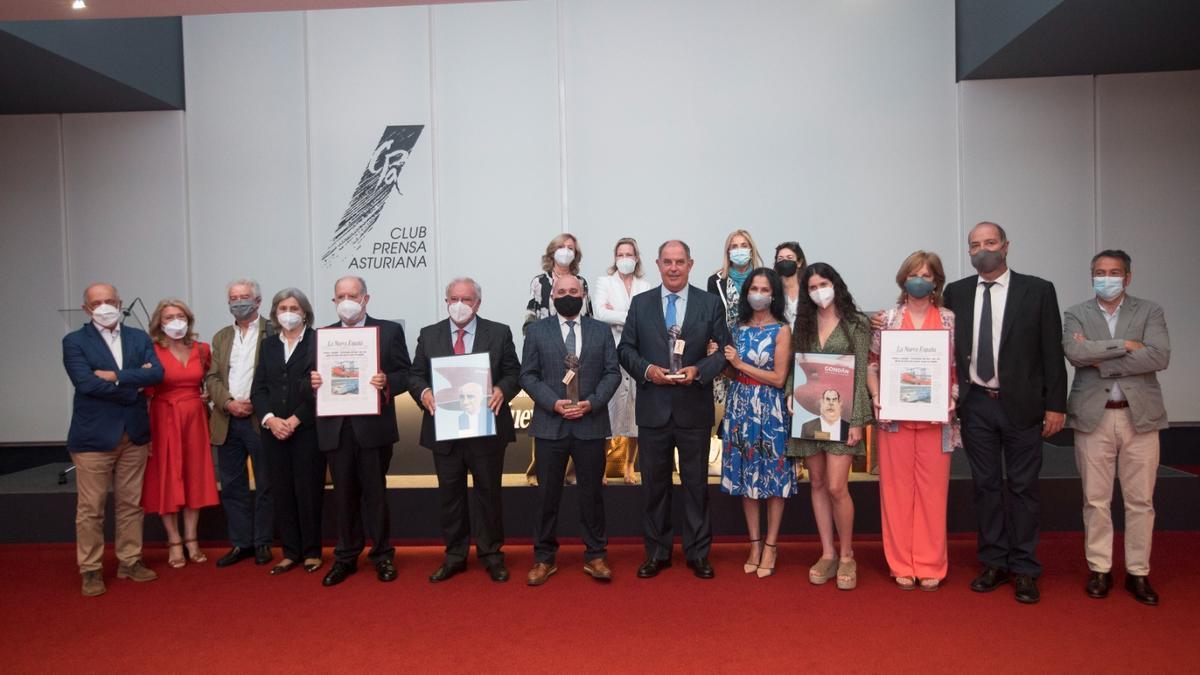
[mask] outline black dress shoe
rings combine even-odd
[[[324,578],[322,582],[323,586],[330,587],[341,583],[349,576],[357,572],[357,568],[346,563],[340,562],[335,562],[329,572]]]
[[[971,582],[970,587],[972,591],[979,592],[989,592],[1008,582],[1010,579],[1008,571],[1000,568],[988,566]]]
[[[289,564],[283,564],[283,563],[273,566],[269,573],[271,575],[280,575],[293,570],[294,569],[300,567],[299,563],[293,561]]]
[[[1132,575],[1127,573],[1125,580],[1125,586],[1128,591],[1133,594],[1136,600],[1144,604],[1151,606],[1157,606],[1159,599],[1158,595],[1152,588],[1147,576]]]
[[[254,553],[255,561],[256,565],[264,565],[270,563],[273,559],[273,555],[270,546],[255,546]]]
[[[1036,579],[1029,575],[1019,574],[1014,576],[1015,592],[1015,597],[1017,601],[1025,604],[1034,604],[1038,602],[1040,598],[1040,594],[1036,584]]]
[[[389,582],[394,581],[397,577],[397,572],[392,559],[380,559],[375,566],[378,580],[382,582]]]
[[[652,578],[658,575],[658,573],[664,569],[671,567],[671,562],[669,558],[657,560],[653,559],[648,559],[637,569],[637,578]]]
[[[227,567],[243,560],[254,556],[254,551],[251,549],[234,546],[223,556],[216,561],[216,566],[220,568]]]
[[[449,579],[457,574],[464,572],[466,568],[466,563],[451,564],[449,563],[443,563],[434,573],[429,576],[430,583],[438,583]]]
[[[687,561],[687,567],[693,570],[695,576],[702,579],[710,579],[714,578],[715,574],[714,570],[707,558],[699,558],[699,559]]]
[[[506,567],[503,563],[496,563],[488,566],[487,570],[492,581],[499,583],[507,582],[509,578],[509,573]]]
[[[1090,572],[1085,589],[1088,596],[1092,598],[1101,599],[1106,598],[1113,584],[1113,578],[1111,572]]]

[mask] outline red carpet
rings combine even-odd
[[[98,598],[82,598],[71,545],[0,545],[0,645],[5,673],[88,672],[262,672],[412,670],[419,672],[735,671],[744,672],[946,672],[951,671],[1194,672],[1200,652],[1200,533],[1156,533],[1152,579],[1163,600],[1157,609],[1137,604],[1119,585],[1107,600],[1092,600],[1083,594],[1084,567],[1080,534],[1047,534],[1039,551],[1047,566],[1040,605],[1023,606],[1013,601],[1011,585],[983,596],[966,588],[975,571],[973,538],[957,538],[951,541],[951,576],[939,593],[899,592],[888,577],[878,540],[858,543],[859,589],[849,592],[809,585],[806,570],[820,553],[817,542],[782,543],[778,575],[762,580],[741,573],[744,544],[720,544],[714,548],[715,581],[696,580],[676,556],[676,565],[651,581],[634,578],[643,550],[633,543],[613,546],[610,559],[619,578],[605,588],[582,573],[579,546],[563,547],[559,573],[541,588],[527,588],[522,581],[533,558],[528,544],[509,547],[511,582],[494,585],[474,560],[467,573],[437,586],[425,581],[440,559],[438,548],[400,548],[396,583],[380,584],[367,565],[340,587],[322,588],[319,576],[298,570],[274,579],[250,561],[219,571],[211,562],[174,571],[166,567],[164,548],[148,550],[147,559],[161,579],[142,585],[116,579],[111,549],[106,557],[108,593]]]

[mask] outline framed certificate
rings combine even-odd
[[[379,370],[379,330],[377,326],[320,328],[316,332],[317,353],[316,366],[323,383],[316,393],[316,412],[319,417],[333,416],[380,415],[382,402],[379,392],[369,381]]]
[[[793,398],[792,436],[796,438],[846,443],[854,403],[855,357],[851,354],[797,353],[795,357],[794,384],[791,394]]]
[[[951,385],[951,368],[950,331],[943,329],[928,330],[883,330],[881,334],[880,361],[880,419],[896,421],[920,421],[944,423],[948,421]]]
[[[495,435],[495,415],[487,404],[492,392],[491,371],[489,354],[485,352],[430,358],[431,386],[435,402],[435,440],[440,441]]]

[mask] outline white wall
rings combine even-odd
[[[328,272],[319,259],[382,130],[388,124],[426,125],[377,228],[429,224],[430,268],[415,278],[370,274],[373,309],[407,320],[410,332],[440,316],[440,288],[452,277],[470,273],[484,285],[483,315],[517,326],[545,242],[566,227],[581,237],[588,278],[602,273],[616,237],[635,235],[650,258],[660,240],[680,236],[694,245],[697,285],[717,266],[728,230],[748,227],[768,255],[776,242],[797,238],[810,256],[839,267],[864,308],[890,302],[895,265],[917,245],[943,254],[952,277],[966,272],[964,229],[981,218],[997,219],[1011,232],[1013,268],[1053,279],[1064,305],[1087,293],[1086,261],[1098,246],[1126,246],[1135,258],[1135,291],[1166,304],[1178,352],[1166,380],[1174,420],[1200,420],[1200,397],[1194,396],[1198,363],[1181,349],[1200,329],[1186,301],[1200,290],[1186,271],[1196,244],[1198,73],[954,83],[954,6],[950,0],[879,3],[744,1],[528,0],[443,6],[189,17],[184,22],[188,111],[0,118],[0,258],[10,276],[37,280],[32,295],[5,293],[3,309],[21,315],[40,307],[28,328],[38,336],[25,350],[4,350],[0,367],[30,383],[19,395],[6,387],[0,410],[0,443],[63,439],[70,396],[65,377],[44,378],[44,363],[57,368],[62,306],[76,306],[82,286],[94,278],[114,279],[126,297],[180,295],[192,303],[206,338],[228,321],[223,286],[233,276],[255,276],[267,296],[285,285],[308,290],[322,320],[332,320]],[[5,328],[5,344],[19,343],[28,332]]]

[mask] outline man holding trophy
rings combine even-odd
[[[638,571],[639,578],[651,578],[670,565],[673,542],[670,501],[673,448],[679,449],[679,471],[686,497],[683,542],[687,564],[698,578],[711,579],[715,573],[708,559],[712,536],[708,505],[707,475],[709,440],[715,417],[711,383],[725,366],[724,347],[731,343],[720,298],[688,284],[693,263],[687,243],[673,239],[660,245],[657,263],[663,284],[659,287],[633,297],[617,354],[621,364],[640,384],[636,407],[646,508],[644,520],[646,560]],[[717,351],[707,354],[709,340],[716,342]]]
[[[581,314],[587,296],[578,277],[569,274],[554,278],[551,296],[557,314],[530,325],[524,342],[520,385],[535,402],[529,435],[537,439],[538,457],[537,467],[539,514],[535,530],[535,563],[527,577],[527,585],[540,586],[556,573],[557,519],[568,458],[575,460],[579,507],[585,551],[584,572],[601,582],[613,578],[606,559],[607,542],[602,488],[605,466],[605,439],[611,434],[607,405],[621,381],[615,346],[608,325]]]

